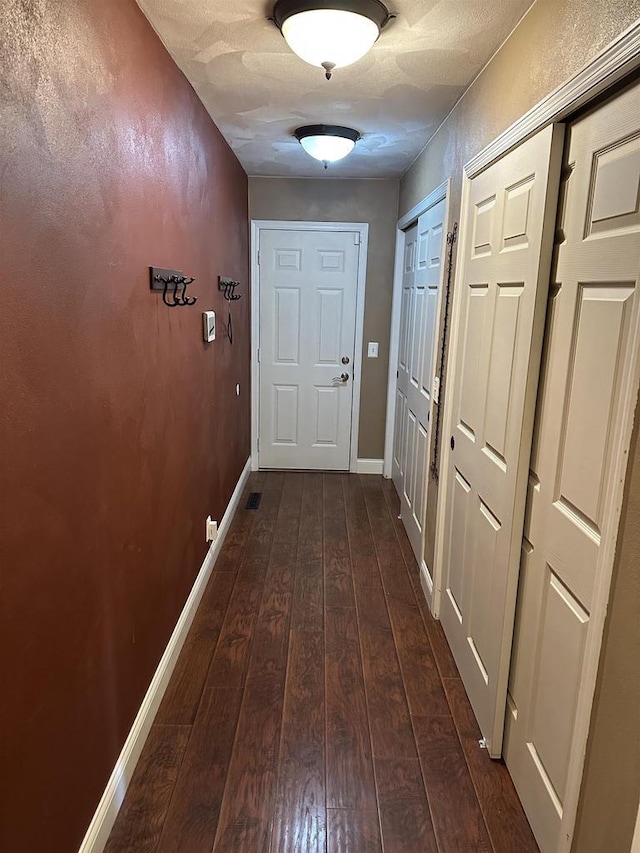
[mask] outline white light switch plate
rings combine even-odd
[[[203,336],[205,342],[211,342],[215,340],[215,311],[206,311],[202,313],[203,321]]]
[[[368,358],[378,358],[379,346],[378,342],[368,342]]]

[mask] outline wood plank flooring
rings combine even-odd
[[[534,853],[538,850],[504,763],[491,761],[478,744],[480,733],[439,623],[431,618],[419,585],[418,569],[398,515],[400,504],[390,481],[374,476],[286,472],[252,473],[247,491],[262,491],[259,510],[244,510],[245,496],[230,529],[106,848],[107,853],[434,853]]]

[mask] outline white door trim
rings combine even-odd
[[[466,164],[464,168],[466,175],[472,178],[509,151],[546,126],[555,122],[561,122],[594,99],[632,71],[640,67],[640,19],[616,38],[602,51],[578,72],[545,97],[498,136]]]
[[[634,835],[632,840],[631,849],[630,853],[640,853],[640,802],[639,804]]]
[[[258,470],[259,404],[259,368],[258,355],[260,340],[259,307],[260,287],[258,250],[260,230],[287,230],[326,232],[358,232],[360,241],[360,247],[357,282],[354,361],[352,373],[353,387],[349,470],[354,474],[357,470],[357,461],[359,430],[364,313],[368,248],[368,223],[299,221],[265,220],[252,220],[250,244],[251,260],[251,458],[252,470]]]
[[[391,478],[392,474],[393,442],[395,422],[395,399],[396,375],[398,368],[398,355],[404,257],[405,245],[405,232],[397,227],[394,267],[391,314],[388,378],[383,473],[384,478]]]
[[[392,300],[387,397],[387,411],[385,433],[383,472],[385,478],[391,478],[392,466],[393,442],[395,423],[395,399],[396,375],[398,368],[398,357],[405,237],[405,231],[424,213],[443,199],[447,199],[444,222],[448,225],[449,213],[450,179],[447,179],[398,220],[397,225]],[[441,279],[436,312],[434,343],[434,354],[438,350],[443,290],[442,283],[446,264],[442,262]],[[434,370],[437,369],[438,361],[433,359]],[[430,467],[430,451],[427,460],[427,466]],[[432,444],[430,435],[429,450]]]

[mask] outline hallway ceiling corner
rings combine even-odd
[[[338,69],[328,82],[320,69],[310,66],[293,54],[273,23],[268,20],[274,2],[252,0],[136,0],[250,176],[373,178],[396,178],[406,170],[473,79],[532,4],[532,0],[397,0],[386,5],[396,16],[367,55],[353,65]],[[349,157],[325,170],[303,152],[293,133],[297,126],[317,123],[346,124],[357,129],[363,137]]]

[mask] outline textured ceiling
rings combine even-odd
[[[354,65],[336,70],[331,81],[325,80],[322,70],[308,65],[291,52],[276,27],[266,19],[274,5],[263,0],[137,0],[142,9],[195,90],[249,175],[382,178],[399,176],[407,169],[462,93],[533,2],[527,0],[396,0],[386,5],[398,17],[389,24],[370,53]],[[347,124],[364,134],[351,155],[325,172],[321,164],[307,156],[291,134],[299,125],[318,123]]]

